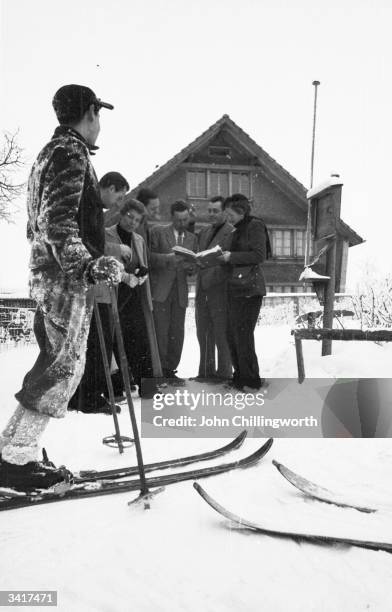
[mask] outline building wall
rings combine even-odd
[[[252,172],[252,189],[253,211],[255,215],[263,217],[268,226],[306,228],[306,212],[290,201],[288,197],[280,191],[264,177],[261,170],[255,168]],[[197,213],[197,221],[203,223],[207,222],[207,215],[208,199],[187,198],[187,165],[183,164],[171,175],[163,180],[159,185],[155,185],[154,190],[159,194],[161,205],[161,216],[163,221],[170,221],[170,204],[178,199],[183,199],[195,205]]]
[[[175,172],[165,179],[158,185],[154,186],[154,190],[158,193],[161,205],[161,221],[170,222],[170,206],[175,200],[182,199],[186,199],[186,172],[180,167]]]
[[[294,227],[295,225],[306,229],[306,219],[307,213],[289,200],[290,199],[266,179],[261,168],[254,171],[253,186],[253,203],[255,214],[262,216],[267,225],[286,226]]]
[[[267,178],[259,161],[230,140],[227,134],[221,134],[204,148],[192,154],[189,158],[158,184],[151,184],[152,188],[158,193],[161,204],[161,223],[170,223],[170,206],[175,200],[182,199],[195,206],[197,223],[196,231],[208,222],[207,211],[209,198],[194,198],[188,197],[187,171],[208,168],[216,171],[237,170],[241,168],[251,173],[251,197],[254,214],[263,218],[271,235],[274,230],[287,229],[305,231],[307,219],[307,210],[294,203],[291,199]],[[267,285],[271,288],[276,286],[278,291],[284,290],[297,291],[304,286],[298,280],[304,266],[304,257],[288,257],[271,260],[265,263],[264,268]],[[210,146],[225,146],[230,147],[230,159],[212,159]],[[338,253],[338,271],[347,264],[347,250],[340,239]],[[345,272],[342,280],[338,272],[337,277],[337,290],[344,290]],[[315,271],[322,273],[323,265],[320,261],[320,266],[315,266]]]

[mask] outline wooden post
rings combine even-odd
[[[305,378],[304,359],[303,357],[302,342],[301,338],[296,335],[294,332],[297,362],[298,374],[298,381],[300,385],[303,382]]]
[[[392,330],[389,329],[375,330],[343,329],[305,329],[296,329],[294,332],[295,336],[303,340],[322,340],[325,338],[330,338],[335,341],[361,341],[384,342],[392,342]]]
[[[336,276],[335,272],[336,260],[336,240],[333,245],[327,252],[326,275],[330,277],[327,283],[325,290],[323,324],[323,329],[332,329],[333,325],[334,311],[335,287],[335,280]],[[328,338],[324,338],[322,342],[322,356],[332,355],[332,339]]]
[[[324,304],[323,329],[332,329],[336,280],[336,272],[337,226],[340,214],[342,183],[337,175],[332,175],[329,179],[317,187],[308,192],[308,199],[314,201],[315,216],[314,220],[315,224],[315,232],[316,244],[320,260],[320,254],[323,253],[326,258],[326,267],[323,274],[329,277],[324,288]],[[322,348],[322,356],[331,355],[332,351],[332,339],[329,337],[323,339]],[[326,248],[330,240],[331,248]]]

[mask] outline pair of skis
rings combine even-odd
[[[196,482],[193,486],[199,494],[213,509],[233,523],[244,528],[267,535],[301,540],[315,543],[338,544],[349,545],[374,550],[382,550],[388,552],[392,552],[392,543],[390,542],[364,540],[323,535],[323,534],[299,532],[287,530],[283,530],[268,528],[258,522],[250,521],[243,517],[236,515],[220,504],[211,496]],[[306,495],[319,501],[345,508],[354,509],[366,513],[376,513],[378,509],[349,502],[344,496],[335,493],[316,484],[301,476],[275,460],[271,463],[273,463],[281,475],[297,489]]]
[[[51,490],[36,490],[29,493],[22,493],[12,490],[0,490],[0,511],[87,497],[93,497],[139,490],[141,485],[140,478],[125,478],[130,475],[138,472],[137,466],[115,470],[107,470],[99,472],[81,472],[76,478],[74,483],[65,487],[60,486]],[[209,467],[147,478],[145,480],[148,488],[158,488],[184,481],[198,479],[220,474],[238,469],[244,469],[257,464],[266,454],[272,446],[273,440],[269,438],[257,451],[242,459]],[[221,456],[241,446],[246,436],[245,431],[229,444],[219,449],[197,455],[145,465],[145,472],[171,468],[216,458]]]
[[[193,486],[200,495],[213,509],[236,525],[266,535],[318,543],[348,545],[374,550],[381,550],[392,553],[392,542],[372,541],[324,535],[315,533],[309,533],[275,529],[264,527],[261,523],[248,520],[231,512],[220,504],[203,489],[196,481]]]

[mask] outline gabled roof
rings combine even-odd
[[[246,150],[258,160],[260,171],[264,173],[266,178],[303,210],[307,210],[307,189],[276,161],[225,113],[221,118],[182,150],[133,189],[131,193],[134,197],[139,189],[145,187],[153,188],[158,185],[192,154],[207,144],[224,128]],[[363,240],[347,225],[342,222],[341,228],[344,234],[348,238],[350,245],[360,244]]]
[[[353,246],[361,244],[366,241],[360,236],[347,224],[341,219],[338,222],[338,229],[349,241],[349,246]]]

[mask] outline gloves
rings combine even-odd
[[[140,286],[144,284],[148,277],[148,274],[145,275],[141,277],[138,277],[138,281]]]
[[[133,274],[124,272],[122,275],[122,282],[126,283],[129,287],[133,289],[134,288],[139,284],[139,279]]]
[[[121,258],[127,261],[132,259],[132,252],[131,248],[127,245],[122,244],[121,246],[120,244],[120,250]]]
[[[116,285],[120,282],[124,268],[123,264],[119,262],[112,256],[102,256],[88,263],[86,273],[87,281],[94,284],[99,283],[103,283],[110,286]]]

